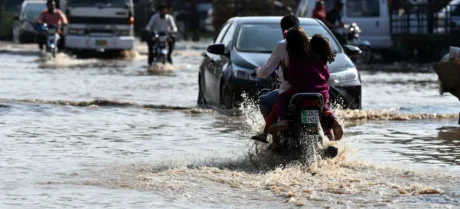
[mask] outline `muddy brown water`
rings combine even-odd
[[[201,59],[201,50],[206,44],[180,43],[175,59],[177,64],[163,69],[147,69],[145,54],[133,53],[122,59],[74,58],[60,53],[55,61],[47,60],[32,47],[9,45],[0,51],[0,195],[0,208],[300,208],[459,208],[460,130],[457,124],[459,108],[459,100],[449,95],[440,96],[437,88],[437,76],[432,71],[423,69],[409,72],[385,71],[386,65],[374,65],[372,71],[362,67],[363,95],[363,111],[336,110],[346,127],[344,139],[337,144],[340,149],[339,157],[332,160],[321,160],[309,167],[292,164],[278,165],[269,152],[255,153],[262,145],[251,142],[248,138],[262,128],[261,116],[251,104],[243,106],[237,116],[213,109],[203,109],[196,106],[198,69]]]

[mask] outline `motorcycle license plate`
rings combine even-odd
[[[54,34],[58,31],[56,29],[52,28],[53,29],[48,29],[48,34]]]
[[[302,110],[301,113],[301,120],[302,124],[317,124],[319,121],[319,114],[317,110]]]
[[[96,46],[107,46],[107,40],[96,40]]]

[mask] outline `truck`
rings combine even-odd
[[[436,3],[426,3],[426,1],[408,1],[404,4],[398,3],[403,1],[381,0],[341,0],[344,4],[342,21],[345,23],[356,23],[361,28],[362,32],[360,35],[361,40],[366,40],[370,42],[373,51],[379,53],[383,59],[389,61],[406,60],[410,59],[416,55],[422,60],[430,61],[433,59],[438,59],[449,48],[445,46],[458,45],[459,37],[457,30],[460,15],[460,0],[447,1],[441,0],[432,1]],[[298,8],[296,12],[296,16],[307,17],[312,17],[313,10],[315,6],[316,0],[301,0]],[[335,0],[325,0],[326,11],[330,11],[333,8]],[[433,17],[429,19],[429,14]]]
[[[403,58],[409,59],[415,55],[422,61],[438,61],[448,52],[450,46],[460,46],[460,1],[454,0],[446,5],[440,2],[436,1],[414,5],[402,5],[390,9],[390,34],[396,48],[403,49]]]
[[[132,0],[61,0],[59,6],[64,11],[68,18],[69,22],[68,26],[65,28],[66,32],[65,41],[65,48],[71,51],[98,51],[103,52],[114,51],[133,50],[135,41],[134,30],[134,6]]]

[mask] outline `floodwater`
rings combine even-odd
[[[439,96],[436,74],[429,70],[386,70],[386,65],[362,67],[363,95],[363,111],[336,110],[346,127],[344,139],[337,144],[340,149],[339,157],[332,160],[321,160],[309,167],[303,167],[294,163],[279,165],[273,155],[254,151],[260,146],[247,139],[261,129],[262,123],[260,114],[254,106],[247,104],[242,107],[240,116],[211,109],[202,109],[196,106],[198,69],[204,44],[181,43],[175,57],[176,65],[147,69],[145,55],[130,52],[123,58],[91,58],[79,59],[62,54],[54,61],[48,60],[29,47],[0,44],[0,123],[0,208],[14,209],[45,208],[460,208],[460,149],[460,128],[458,124],[459,100],[450,95]]]

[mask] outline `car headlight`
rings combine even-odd
[[[357,80],[359,77],[357,69],[355,67],[351,67],[339,72],[331,73],[330,78],[330,80],[334,81],[336,83],[344,82],[349,81]]]
[[[233,72],[234,72],[234,76],[238,78],[245,79],[253,80],[257,80],[259,78],[256,76],[252,76],[250,75],[254,73],[254,70],[247,69],[239,67],[234,65]]]

